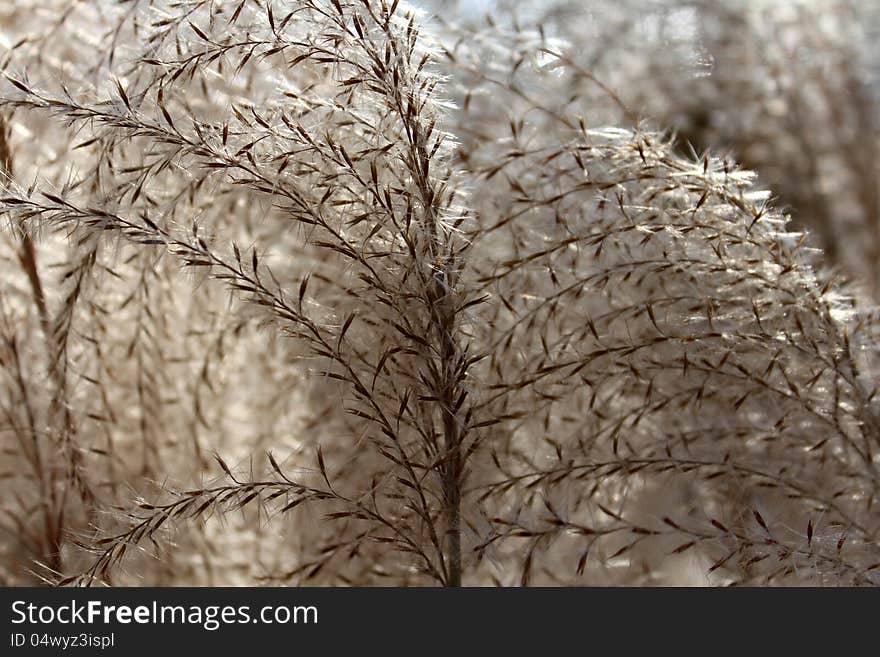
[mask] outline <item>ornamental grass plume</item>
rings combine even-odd
[[[544,36],[578,45],[566,51],[573,64],[610,87],[626,105],[624,109],[599,86],[564,90],[584,98],[584,114],[592,124],[635,125],[637,117],[650,117],[655,124],[674,133],[676,151],[689,156],[707,149],[726,154],[757,173],[761,184],[773,191],[776,207],[790,209],[793,225],[810,230],[811,243],[823,249],[825,266],[841,270],[877,301],[879,197],[877,193],[880,103],[877,93],[880,65],[874,45],[880,25],[876,3],[845,0],[736,0],[721,3],[710,0],[632,0],[591,2],[589,6],[569,0],[496,0],[486,12],[468,10],[465,2],[453,12],[446,2],[431,2],[448,41],[469,40],[472,34],[505,32],[506,43],[514,43],[539,29]]]
[[[23,9],[7,10],[3,25],[22,34],[4,57],[7,173],[0,204],[5,220],[3,345],[4,432],[17,437],[4,455],[17,496],[7,498],[7,579],[18,581],[27,568],[56,584],[226,582],[345,585],[776,584],[874,584],[880,559],[876,538],[878,420],[875,384],[874,317],[820,267],[821,257],[728,157],[681,155],[673,139],[641,122],[624,99],[574,59],[570,44],[524,26],[429,34],[422,14],[401,2],[381,0],[194,0],[76,4],[39,0],[37,15],[57,17],[27,32]],[[596,89],[627,118],[622,127],[603,127],[588,120]],[[66,515],[54,542],[21,518],[52,518]],[[53,458],[40,478],[36,454]],[[38,302],[33,272],[46,292]]]

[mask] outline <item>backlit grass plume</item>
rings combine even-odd
[[[32,466],[10,476],[20,495],[3,502],[15,545],[55,583],[225,581],[367,585],[742,583],[875,583],[879,439],[872,322],[834,281],[817,275],[819,257],[734,162],[709,155],[684,159],[668,138],[635,121],[625,128],[591,125],[585,100],[598,87],[625,111],[625,102],[572,59],[567,44],[524,29],[513,42],[499,28],[456,41],[425,33],[421,15],[403,3],[380,0],[130,2],[77,5],[41,0],[39,8],[56,17],[13,43],[6,56],[7,172],[1,203],[7,236],[3,367],[7,433],[18,437],[3,459]],[[55,496],[71,519],[47,541],[21,518]],[[40,478],[34,444],[53,454],[52,479]],[[8,25],[25,22],[12,10]]]

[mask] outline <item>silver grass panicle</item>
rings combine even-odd
[[[12,528],[11,535],[19,539],[10,547],[24,562],[23,573],[36,566],[57,574],[62,569],[62,548],[72,505],[91,509],[95,502],[93,486],[83,466],[83,455],[76,447],[77,424],[69,406],[69,385],[64,330],[55,325],[49,312],[34,241],[24,225],[16,224],[5,238],[2,250],[6,268],[21,274],[17,279],[12,275],[0,295],[0,373],[3,377],[2,427],[10,438],[11,452],[16,456],[4,476],[13,486],[3,510]],[[12,184],[14,165],[6,118],[0,117],[0,183],[5,189]],[[26,335],[36,331],[44,359],[42,371],[29,352],[32,342]],[[35,486],[30,495],[14,492],[19,467]]]
[[[880,120],[880,99],[876,91],[877,57],[871,30],[880,26],[876,3],[841,0],[801,2],[729,5],[701,2],[696,19],[706,58],[712,61],[711,75],[700,77],[687,106],[678,111],[681,136],[699,148],[728,148],[741,163],[759,172],[761,179],[790,210],[796,223],[813,231],[829,262],[864,286],[875,303],[880,296],[880,194],[875,183],[880,175],[880,142],[877,137]],[[713,117],[704,129],[706,112]],[[679,95],[673,87],[669,96]]]
[[[130,328],[148,327],[149,339],[131,338],[124,375],[111,376],[113,357],[98,380],[110,397],[140,379],[130,405],[148,423],[158,407],[170,421],[141,431],[139,441],[156,446],[144,473],[129,468],[114,475],[120,489],[136,488],[126,505],[124,489],[98,503],[122,505],[123,513],[94,513],[77,540],[94,556],[84,568],[66,567],[61,583],[111,582],[150,570],[135,548],[153,549],[167,582],[219,543],[210,523],[171,547],[154,547],[172,524],[257,512],[233,532],[276,551],[260,581],[339,584],[798,583],[873,584],[878,566],[876,497],[878,440],[873,319],[861,316],[839,285],[814,273],[819,257],[752,186],[752,176],[721,157],[681,158],[668,138],[642,127],[623,99],[576,59],[567,45],[535,30],[483,30],[433,51],[411,8],[384,0],[276,2],[186,0],[74,9],[58,23],[10,49],[3,105],[15,126],[67,134],[49,166],[36,159],[0,199],[10,226],[71,237],[70,269],[96,255],[125,264],[135,309]],[[114,294],[116,267],[92,268],[80,303]],[[594,127],[589,110],[597,92],[630,123],[627,129]],[[120,347],[124,331],[106,318],[84,348]],[[180,312],[186,277],[172,275],[181,264],[199,283],[190,308]],[[145,483],[164,472],[185,484],[158,496]],[[171,377],[186,408],[167,402],[164,383],[147,385],[158,374]],[[224,478],[205,482],[208,442]],[[239,368],[223,367],[221,351],[240,349]],[[199,325],[183,340],[168,318]],[[297,540],[274,542],[266,518]],[[108,418],[100,426],[117,436],[125,421]],[[251,420],[261,427],[252,440],[237,432]],[[77,44],[71,67],[58,52]],[[239,422],[224,418],[226,403],[243,416]],[[459,109],[443,106],[444,94],[454,95]],[[177,358],[155,355],[173,344]],[[84,416],[77,397],[66,406]],[[95,439],[81,429],[80,446]],[[440,91],[440,65],[449,79]]]
[[[8,573],[10,584],[55,577],[59,571],[77,567],[82,558],[71,546],[75,536],[100,520],[97,515],[109,505],[127,503],[133,489],[155,494],[154,476],[177,476],[169,464],[169,451],[189,457],[182,472],[191,477],[199,468],[200,428],[214,415],[213,406],[201,412],[205,393],[174,397],[175,380],[183,380],[197,390],[204,387],[202,376],[190,383],[191,362],[204,357],[206,369],[213,359],[201,336],[183,336],[187,323],[178,313],[183,300],[193,296],[192,290],[182,290],[187,296],[164,288],[163,280],[173,268],[155,269],[155,258],[131,253],[121,262],[107,252],[93,235],[72,240],[67,251],[59,240],[45,239],[35,243],[23,224],[15,224],[0,249],[4,263],[2,297],[4,358],[0,362],[2,376],[3,431],[11,440],[3,454],[4,546],[23,561]],[[187,437],[185,445],[176,446],[163,431]],[[218,337],[215,330],[203,332],[212,343]],[[210,321],[209,307],[195,313]],[[7,158],[6,171],[12,171],[12,158]]]
[[[3,292],[10,316],[6,338],[14,342],[27,373],[21,377],[10,369],[4,432],[24,447],[6,450],[3,460],[4,547],[39,565],[12,567],[9,582],[27,582],[29,569],[51,579],[57,570],[75,570],[82,558],[72,543],[90,540],[94,525],[108,522],[100,509],[127,508],[134,493],[154,497],[162,490],[161,480],[196,480],[213,466],[210,452],[217,449],[238,459],[263,448],[281,420],[286,425],[299,398],[290,394],[269,404],[263,391],[252,396],[228,388],[242,363],[261,368],[257,380],[274,391],[288,389],[298,376],[284,369],[290,354],[261,339],[259,349],[247,349],[259,327],[260,316],[229,313],[224,292],[205,285],[194,289],[160,247],[133,247],[89,233],[45,235],[35,242],[15,224],[4,247]],[[40,6],[3,6],[3,27],[12,26],[18,42],[5,56],[27,58],[29,71],[74,87],[100,75],[89,68],[106,64],[108,42],[121,39],[115,15],[93,5],[60,12],[61,3],[44,3]],[[14,156],[16,180],[31,183],[37,171],[48,189],[60,189],[71,181],[69,170],[76,170],[84,196],[96,195],[122,154],[104,150],[38,114],[19,114],[12,123]],[[140,563],[137,580],[152,583],[185,583],[239,583],[252,580],[264,538],[257,543],[256,518],[241,519],[234,540],[215,527],[179,535],[177,550],[165,552],[155,566]],[[229,194],[219,215],[235,214],[241,235],[248,235],[262,209]],[[82,513],[67,475],[82,472],[91,483],[90,513]],[[59,502],[35,506],[52,519],[37,531],[27,525],[40,515],[31,511],[41,495]],[[46,396],[45,380],[66,382],[67,397]],[[34,473],[31,439],[40,446],[45,477]],[[107,41],[95,40],[103,20],[107,20]],[[21,258],[22,244],[36,245],[32,257]],[[61,418],[68,417],[76,432],[65,432]],[[256,412],[242,418],[240,404]],[[67,436],[65,450],[57,450],[61,436]],[[71,472],[75,459],[86,463]],[[188,209],[178,200],[179,212]]]
[[[99,183],[97,194],[83,194],[85,183],[78,179],[55,192],[6,197],[5,204],[18,220],[91,233],[102,231],[144,246],[163,245],[189,268],[203,269],[270,315],[288,336],[299,339],[316,372],[347,392],[343,418],[328,417],[318,431],[354,433],[343,454],[331,453],[333,440],[318,442],[313,473],[295,484],[276,466],[274,483],[265,491],[247,483],[210,493],[198,513],[216,504],[234,504],[281,492],[288,511],[305,499],[324,501],[336,506],[334,544],[320,543],[306,570],[313,576],[339,555],[365,553],[350,566],[383,577],[373,552],[385,543],[414,555],[416,570],[443,584],[460,583],[459,506],[461,467],[458,432],[467,411],[462,384],[470,359],[456,339],[458,316],[466,303],[458,289],[458,261],[465,242],[456,237],[461,221],[445,164],[449,146],[436,121],[435,76],[425,68],[430,56],[421,46],[413,16],[385,3],[305,3],[287,11],[281,3],[263,5],[194,2],[147,10],[122,17],[132,28],[145,19],[152,30],[139,38],[145,50],[129,57],[154,75],[130,71],[126,85],[115,79],[110,102],[90,91],[43,90],[20,78],[10,82],[21,91],[6,107],[47,113],[70,123],[98,153],[92,176],[97,178],[109,155],[143,159]],[[257,246],[224,245],[218,236],[232,222],[219,199],[238,192],[262,202],[271,220],[282,224],[266,258]],[[105,566],[121,557],[126,543],[115,542],[89,574],[104,574]],[[177,215],[188,198],[201,195],[200,204],[182,227]],[[234,70],[227,90],[208,87],[208,81]],[[148,519],[124,535],[142,539],[153,528]],[[251,86],[248,77],[270,79]]]
[[[494,296],[474,330],[484,355],[485,404],[493,417],[516,417],[496,428],[492,448],[497,482],[476,486],[492,509],[494,530],[476,549],[499,562],[507,543],[522,554],[521,583],[578,582],[564,562],[598,582],[681,582],[679,557],[689,554],[710,582],[761,582],[870,583],[877,563],[875,550],[878,434],[873,330],[833,282],[819,280],[811,267],[817,256],[751,185],[752,175],[708,154],[695,161],[676,156],[668,139],[643,130],[591,129],[583,118],[592,108],[575,91],[590,97],[599,82],[570,62],[572,55],[537,32],[523,34],[505,60],[503,42],[488,40],[493,57],[462,38],[448,53],[463,109],[455,129],[462,137],[459,159],[475,177],[471,202],[481,223],[473,235],[471,274]],[[501,582],[514,582],[508,567]]]
[[[448,32],[447,40],[470,40],[473,33],[506,31],[505,40],[514,43],[537,26],[547,38],[562,39],[578,46],[567,52],[575,64],[618,92],[630,112],[625,111],[599,88],[566,91],[589,95],[590,103],[584,114],[589,122],[635,125],[631,112],[675,133],[677,151],[688,154],[709,149],[727,154],[759,174],[760,184],[773,190],[777,206],[791,208],[794,225],[811,230],[813,242],[824,249],[826,266],[838,268],[863,286],[877,301],[879,197],[876,182],[880,174],[877,136],[880,105],[876,90],[880,64],[873,46],[880,23],[876,3],[847,0],[735,0],[731,2],[662,0],[593,1],[588,8],[572,0],[498,0],[485,16],[463,6],[453,13],[446,3],[431,3]]]

